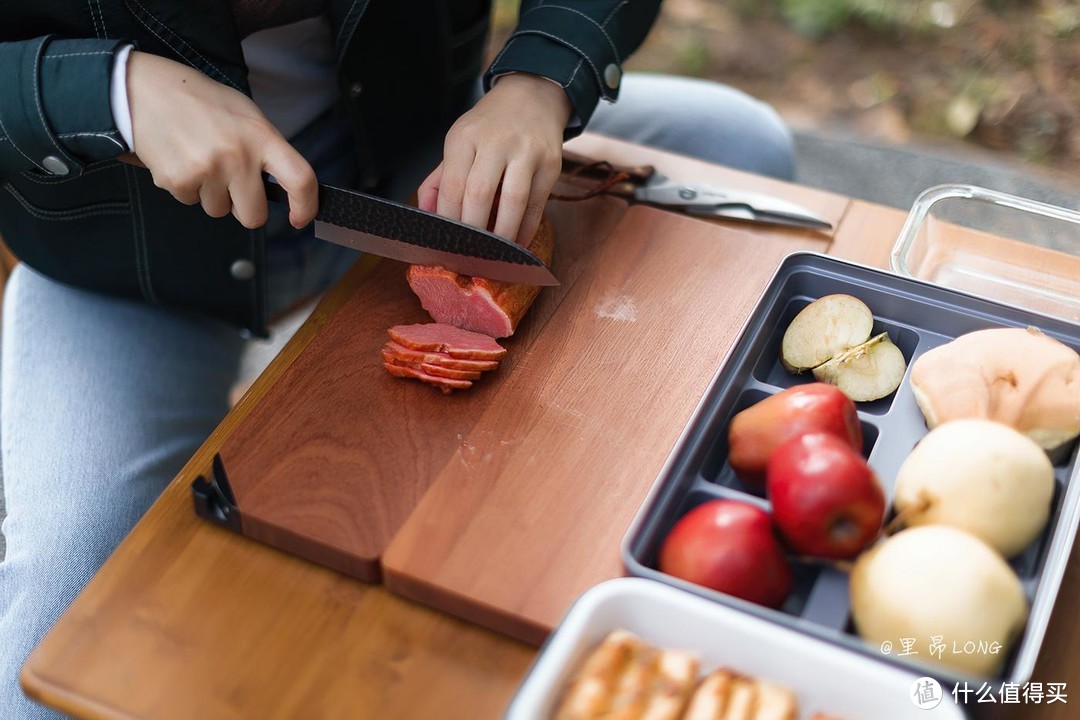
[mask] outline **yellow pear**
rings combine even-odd
[[[859,636],[877,648],[889,642],[897,651],[911,652],[911,660],[941,664],[966,673],[995,676],[1026,623],[1028,602],[1019,579],[998,553],[970,533],[946,525],[929,525],[904,530],[859,556],[850,577],[850,595],[853,621]]]
[[[1021,552],[1041,533],[1048,520],[1055,484],[1052,464],[1045,453],[1032,439],[1004,424],[987,420],[970,419],[950,421],[939,426],[926,435],[906,458],[898,473],[894,495],[894,506],[906,525],[946,524],[973,533],[1008,558]]]

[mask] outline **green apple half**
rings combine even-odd
[[[900,385],[906,371],[906,362],[901,351],[890,340],[886,332],[870,338],[874,320],[871,311],[861,300],[847,294],[831,294],[815,300],[797,314],[786,330],[781,343],[781,363],[789,371],[799,373],[809,369],[817,380],[836,386],[855,402],[875,400],[888,395]]]

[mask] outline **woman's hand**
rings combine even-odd
[[[563,132],[572,109],[565,92],[558,84],[534,75],[517,73],[501,77],[477,105],[458,120],[446,135],[443,161],[419,188],[418,199],[420,208],[479,227],[488,227],[497,190],[499,199],[494,226],[495,234],[527,244],[537,229],[549,194],[560,173]]]
[[[135,150],[139,161],[151,171],[155,185],[170,192],[178,201],[190,205],[200,203],[208,215],[221,218],[231,212],[244,227],[255,228],[266,223],[268,208],[261,173],[265,171],[276,178],[289,195],[290,223],[299,228],[312,221],[317,211],[317,181],[311,166],[273,127],[250,98],[182,64],[155,55],[135,51],[129,56],[127,82]]]

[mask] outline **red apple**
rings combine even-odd
[[[793,577],[782,547],[775,535],[769,514],[756,506],[741,502],[726,500],[712,500],[698,506],[682,517],[674,526],[663,542],[659,555],[659,569],[664,573],[765,606],[780,607],[792,589]]]
[[[736,414],[729,426],[729,463],[740,479],[750,487],[762,487],[769,457],[779,445],[791,438],[808,433],[830,433],[841,439],[857,452],[862,450],[862,433],[854,403],[837,387],[821,383],[812,383],[792,387],[771,396]]]
[[[886,504],[885,493],[876,475],[860,454],[834,435],[818,433],[804,435],[787,440],[773,452],[767,467],[766,491],[773,508],[773,517],[781,535],[795,552],[810,556],[829,558],[853,558],[877,537],[883,521]]]

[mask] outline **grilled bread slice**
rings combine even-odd
[[[724,669],[715,670],[696,683],[700,662],[693,654],[681,651],[656,649],[625,630],[616,630],[608,635],[587,657],[569,685],[554,716],[555,720],[797,720],[798,710],[795,695],[786,687]],[[819,713],[811,720],[838,720]]]
[[[556,720],[678,720],[695,683],[699,663],[693,655],[679,651],[654,649],[627,631],[617,630],[608,635],[586,659],[581,669],[574,678],[555,715]]]
[[[704,678],[695,690],[682,720],[796,720],[798,711],[794,694],[788,689],[775,684],[738,675],[728,670],[721,669],[711,673]]]

